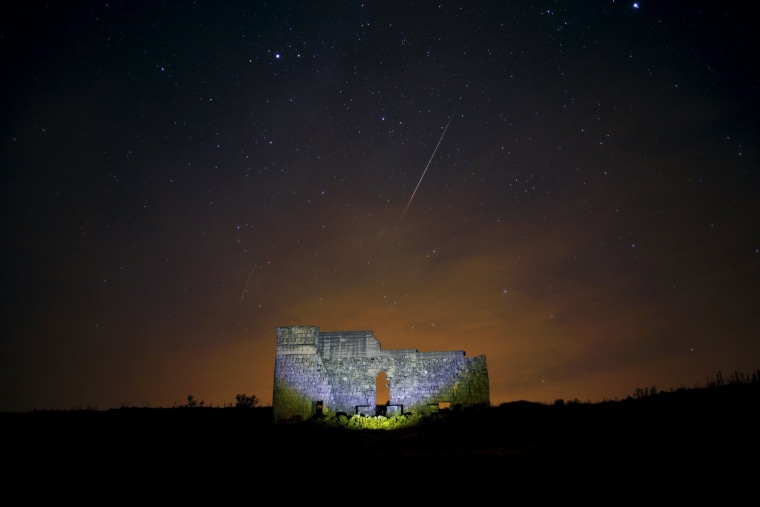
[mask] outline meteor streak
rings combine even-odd
[[[451,115],[435,148],[410,198],[400,218],[398,223],[400,224],[404,217],[425,175],[442,141],[451,122],[453,118],[459,103],[458,103]]]
[[[244,287],[241,293],[241,299],[244,299],[245,295],[248,291],[248,288],[254,271],[257,267],[257,263],[254,263],[250,272],[248,278]]]

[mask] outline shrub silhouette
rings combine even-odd
[[[236,400],[236,408],[256,408],[259,404],[259,399],[254,395],[247,396],[244,392],[243,394],[237,394],[235,398]]]

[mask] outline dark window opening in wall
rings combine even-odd
[[[439,402],[438,405],[438,409],[439,411],[443,411],[450,410],[451,408],[451,403],[447,401],[443,401],[445,402]]]
[[[386,415],[386,408],[390,403],[390,379],[385,372],[382,371],[378,373],[376,380],[376,415]]]

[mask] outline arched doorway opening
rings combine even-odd
[[[378,373],[376,380],[376,415],[386,415],[386,410],[387,406],[390,402],[390,380],[384,371]]]

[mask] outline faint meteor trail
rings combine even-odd
[[[398,224],[400,224],[409,208],[412,201],[427,171],[440,145],[453,118],[459,104],[458,102],[454,109],[434,150],[409,200],[399,220]]]
[[[248,289],[253,273],[257,266],[255,262],[252,267],[245,285],[242,291],[241,295],[241,299],[244,299],[245,295],[248,291]]]

